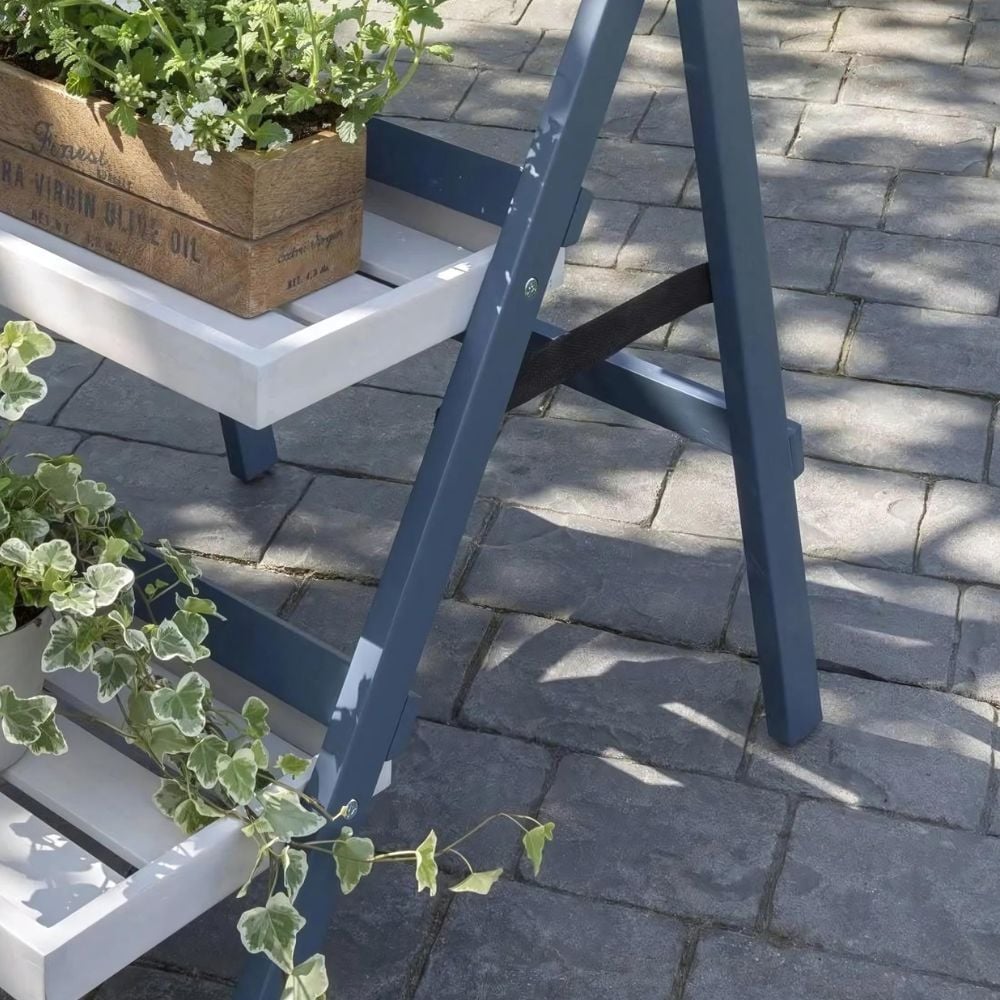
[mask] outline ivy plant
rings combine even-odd
[[[214,154],[249,144],[262,151],[283,148],[302,132],[332,125],[345,142],[355,142],[366,123],[408,84],[426,56],[451,60],[450,48],[427,40],[429,31],[443,26],[438,8],[447,0],[384,0],[375,11],[370,0],[117,0],[0,0],[0,45],[12,56],[38,61],[40,68],[51,68],[72,95],[106,97],[115,103],[108,120],[126,134],[136,136],[140,119],[148,119],[169,130],[175,149],[190,150],[198,163],[211,164]]]
[[[503,870],[475,871],[459,847],[494,819],[520,827],[525,854],[537,872],[555,827],[529,816],[495,815],[453,843],[441,845],[434,830],[414,849],[378,853],[373,842],[346,825],[357,811],[357,803],[325,804],[306,792],[313,762],[292,752],[275,753],[269,745],[269,706],[258,697],[249,697],[238,711],[216,702],[209,681],[195,667],[210,656],[210,626],[220,615],[214,603],[198,592],[199,569],[190,555],[161,540],[148,563],[136,518],[118,506],[106,484],[85,478],[77,456],[35,456],[31,471],[16,471],[12,458],[0,458],[0,638],[48,611],[53,618],[39,670],[46,674],[70,670],[92,675],[98,701],[116,711],[95,720],[147,754],[161,777],[154,804],[188,836],[220,820],[235,820],[258,852],[240,897],[260,870],[268,872],[266,902],[243,913],[238,928],[247,951],[266,954],[287,976],[284,1000],[317,1000],[326,996],[330,983],[322,954],[295,963],[296,941],[306,921],[295,905],[308,874],[310,857],[319,852],[333,857],[342,892],[351,893],[379,862],[411,863],[418,891],[438,892],[440,859],[447,855],[460,860],[469,871],[451,892],[487,894]],[[0,333],[0,416],[13,423],[46,395],[45,381],[29,370],[32,362],[52,355],[55,343],[31,322],[13,322]],[[57,722],[55,697],[17,692],[0,685],[0,729],[4,739],[37,755],[62,755],[68,748]]]

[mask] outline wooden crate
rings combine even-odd
[[[167,130],[141,122],[138,138],[125,136],[106,124],[109,103],[72,97],[60,86],[0,61],[0,210],[241,316],[253,317],[341,279],[357,270],[360,254],[365,165],[364,139],[351,147],[329,131],[293,144],[286,150],[262,155],[249,150],[215,154],[211,168],[193,162],[191,153],[174,151]]]

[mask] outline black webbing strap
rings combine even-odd
[[[709,269],[707,262],[673,276],[636,297],[589,321],[526,357],[507,408],[512,410],[612,356],[647,334],[713,301]]]

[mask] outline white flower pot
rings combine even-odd
[[[51,612],[46,611],[37,618],[13,632],[0,637],[0,687],[10,686],[19,698],[35,697],[43,691],[43,677],[41,666],[42,654],[47,643],[52,619]],[[0,731],[0,773],[18,761],[26,753],[26,748],[8,743]]]

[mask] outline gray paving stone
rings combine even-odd
[[[860,113],[855,105],[844,104],[810,104],[806,108],[790,155],[806,159],[893,166],[906,169],[937,171],[954,174],[984,175],[992,144],[992,126],[971,119],[888,109],[869,108]]]
[[[886,228],[891,231],[926,236],[933,236],[1000,244],[1000,221],[996,218],[1000,210],[1000,185],[992,178],[946,176],[904,172],[900,177],[887,213]]]
[[[762,48],[746,48],[745,55],[750,93],[755,96],[789,98],[805,101],[832,102],[837,100],[842,80],[847,69],[848,57],[840,54],[767,50]]]
[[[954,690],[958,693],[1000,704],[1000,592],[988,587],[974,586],[963,591],[960,606],[960,638],[956,661]]]
[[[521,20],[520,25],[537,28],[569,30],[572,26],[579,10],[579,0],[534,0]],[[645,34],[652,30],[664,13],[668,0],[646,0],[637,23],[636,33]]]
[[[807,459],[805,471],[796,484],[803,548],[807,554],[910,572],[918,526],[923,513],[926,488],[922,480],[911,476]],[[671,474],[653,526],[657,528],[718,537],[737,538],[742,537],[731,457],[722,453],[689,445]]]
[[[543,106],[552,86],[551,77],[542,75],[487,71],[480,74],[455,115],[456,121],[485,126],[496,126],[534,131],[539,123]],[[638,126],[654,94],[650,87],[622,80],[616,87],[602,130],[602,135],[629,138]]]
[[[997,436],[997,426],[1000,421],[1000,411],[994,421],[994,432],[993,439],[994,443],[991,450],[988,473],[988,480],[991,484],[1000,485],[1000,447],[996,446]]]
[[[862,806],[901,813],[913,817],[975,830],[984,806],[992,759],[991,738],[994,711],[989,706],[950,694],[825,673],[821,677],[824,722],[813,735],[793,749],[781,747],[768,737],[762,721],[750,745],[752,758],[748,774],[751,781],[777,789],[830,798],[853,807]]]
[[[758,155],[758,162],[761,191],[765,216],[838,224],[876,227],[881,217],[887,190],[894,173],[890,168],[810,162],[778,156]],[[684,206],[701,208],[701,199],[697,178],[685,188],[683,200]]]
[[[838,12],[821,6],[806,6],[795,3],[759,2],[744,0],[739,4],[744,45],[792,51],[826,51],[833,33]],[[675,4],[671,4],[665,18],[656,26],[655,33],[679,37]]]
[[[841,16],[831,46],[832,50],[899,59],[917,59],[924,62],[962,63],[971,30],[970,22],[958,17],[947,17],[943,11],[940,16],[920,16],[914,13],[857,8],[847,8]]]
[[[686,1000],[799,1000],[804,997],[814,1000],[844,1000],[847,996],[872,1000],[995,1000],[993,991],[817,951],[785,947],[777,948],[757,939],[730,933],[712,933],[699,943],[694,964],[685,993]]]
[[[628,202],[600,200],[594,202],[587,219],[580,241],[567,249],[567,261],[572,264],[610,268],[614,267],[619,253],[639,213],[639,206]]]
[[[803,423],[807,453],[820,458],[908,471],[978,480],[982,474],[989,417],[987,400],[917,387],[897,386],[789,371],[784,378],[790,418]]]
[[[453,18],[474,20],[492,23],[516,23],[521,19],[531,0],[448,0],[450,7],[444,12],[449,22]],[[376,0],[374,7],[386,9],[394,13],[399,11],[397,5]]]
[[[666,472],[680,449],[680,437],[656,428],[645,429],[608,426],[557,420],[540,420],[514,416],[507,423],[498,440],[480,490],[481,495],[569,513],[638,523],[652,516]]]
[[[599,423],[645,429],[650,429],[655,426],[611,405],[605,404],[565,386],[561,386],[557,391],[546,414],[548,418]],[[640,357],[654,352],[638,351]],[[659,358],[659,352],[655,352],[654,357]],[[660,433],[669,433],[660,429]]]
[[[1000,322],[995,317],[975,316],[924,309],[871,303],[865,306],[846,360],[846,373],[852,376],[995,395],[1000,394]]]
[[[628,143],[606,139],[598,142],[586,180],[587,187],[598,197],[624,198],[628,201],[649,204],[672,205],[677,202],[694,162],[693,151],[677,147]]]
[[[1000,67],[1000,23],[993,21],[982,21],[977,23],[973,37],[966,56],[966,64],[971,66]]]
[[[232,988],[223,984],[194,978],[186,975],[140,966],[131,966],[103,985],[96,993],[95,1000],[226,1000],[231,996]]]
[[[837,291],[884,301],[968,313],[992,314],[996,312],[1000,279],[1000,248],[981,244],[858,230],[850,234],[843,265],[837,283]]]
[[[442,847],[458,839],[491,816],[501,812],[530,816],[537,808],[553,761],[549,752],[539,746],[498,736],[419,722],[405,752],[394,764],[393,785],[377,799],[365,830],[380,850],[413,849],[421,843],[432,828],[436,830]],[[511,822],[493,822],[464,844],[461,851],[479,871],[503,867],[511,871],[521,853],[521,831]],[[457,859],[450,859],[449,871],[464,868]]]
[[[958,589],[954,584],[909,574],[806,559],[806,573],[817,656],[823,661],[856,668],[888,681],[941,686],[947,683],[952,648],[955,640]],[[736,600],[726,640],[727,647],[747,655],[757,655],[747,585],[745,579]]]
[[[449,340],[417,355],[369,379],[365,384],[384,389],[439,396],[443,396],[447,388],[459,351],[459,344]]]
[[[555,822],[557,839],[537,881],[547,886],[681,915],[751,924],[763,893],[777,835],[785,818],[784,796],[697,774],[665,772],[627,762],[569,755],[561,763],[542,809],[541,818]],[[615,849],[608,849],[609,835]]]
[[[225,458],[179,452],[152,445],[95,437],[85,442],[78,451],[89,476],[111,484],[120,504],[133,512],[144,529],[147,539],[169,538],[175,545],[202,553],[252,562],[259,560],[272,535],[299,500],[310,480],[309,474],[289,466],[281,466],[253,484],[244,484],[230,475]]]
[[[526,616],[507,616],[471,689],[462,714],[470,724],[511,735],[543,739],[571,749],[733,776],[738,766],[758,686],[757,670],[739,659],[717,654],[697,653]]]
[[[29,412],[31,421],[45,423],[51,421],[82,384],[94,374],[101,361],[99,356],[71,342],[60,341],[54,355],[32,365],[33,372],[46,380],[47,394],[44,400],[32,407]]]
[[[378,578],[396,533],[410,490],[408,486],[374,480],[319,476],[311,485],[300,503],[283,524],[267,550],[263,561],[265,566],[317,571],[370,581]],[[480,528],[488,511],[488,505],[480,502],[474,507],[456,565],[461,567],[471,539]]]
[[[952,66],[913,60],[891,60],[859,55],[854,60],[839,101],[843,103],[895,109],[941,115],[954,115],[960,112],[961,116],[985,122],[996,122],[1000,116],[1000,74],[994,69]]]
[[[666,89],[658,92],[636,135],[640,142],[688,146],[693,144],[687,94],[685,90]],[[802,101],[753,97],[751,101],[756,146],[759,153],[783,154],[791,143],[803,111]]]
[[[79,388],[59,415],[57,424],[89,432],[105,434],[194,451],[223,454],[225,450],[218,414],[128,370],[106,360],[91,378]]]
[[[474,603],[608,627],[644,637],[707,646],[717,642],[742,557],[734,544],[551,513],[542,516],[517,508],[503,509],[485,540],[463,589]]]
[[[843,230],[834,226],[778,219],[766,220],[766,230],[774,285],[812,291],[826,291],[830,283],[844,234]],[[622,267],[673,273],[705,261],[704,236],[700,212],[678,208],[653,207],[646,210],[618,259]]]
[[[922,524],[918,566],[919,572],[976,582],[1000,583],[1000,489],[986,485],[941,480],[931,487],[926,514]]]
[[[855,305],[849,300],[776,288],[774,295],[775,313],[783,367],[832,372],[836,368]],[[675,324],[670,333],[668,342],[670,349],[718,359],[718,346],[713,307],[709,305],[690,313]]]
[[[224,561],[199,558],[195,561],[201,569],[206,580],[228,591],[237,597],[273,614],[277,613],[296,588],[299,582],[296,578],[269,572],[257,568]]]
[[[442,12],[446,23],[443,29],[428,29],[424,40],[432,44],[443,43],[451,45],[453,56],[453,65],[477,69],[493,69],[517,71],[540,40],[542,34],[541,29],[501,22],[492,23],[476,20],[464,20],[453,17],[446,7]]]
[[[351,997],[357,1000],[399,1000],[419,965],[426,940],[431,933],[434,899],[416,893],[411,869],[389,864],[378,866],[351,895],[336,899],[336,915],[328,931],[326,953],[334,997]],[[247,959],[235,927],[239,917],[247,908],[261,903],[264,888],[258,878],[247,900],[228,899],[150,952],[152,960],[182,966],[194,965],[203,973],[231,980],[240,976]],[[231,997],[232,987],[226,987],[223,997]],[[126,994],[121,1000],[132,1000],[134,994]]]
[[[974,21],[979,21],[1000,19],[1000,3],[996,0],[973,0],[971,12],[969,16]]]
[[[392,99],[387,109],[390,114],[403,117],[426,118],[445,120],[451,118],[476,79],[476,70],[464,67],[428,64],[423,66],[410,85]]]
[[[670,984],[681,954],[683,929],[669,919],[631,909],[561,895],[504,881],[488,898],[458,899],[451,908],[416,995],[416,1000],[505,1000],[511,997],[551,994],[605,1000],[626,996],[633,1000],[662,1000],[664,984]],[[503,941],[503,954],[498,954],[497,941]]]
[[[777,888],[772,928],[800,940],[914,969],[951,974],[973,982],[1000,983],[1000,959],[993,943],[998,916],[994,877],[1000,859],[1000,841],[968,832],[933,827],[880,815],[849,811],[823,803],[804,803],[798,812],[784,869]]]
[[[413,480],[419,468],[440,402],[438,398],[391,392],[365,387],[351,387],[281,422],[275,429],[279,453],[283,460],[336,471],[404,480]]]
[[[865,6],[873,8],[905,12],[907,14],[916,14],[964,17],[968,11],[968,6],[964,0],[865,0]],[[832,0],[832,6],[837,7],[855,6],[853,0]]]
[[[73,453],[83,438],[80,433],[44,425],[21,422],[11,426],[4,442],[3,452],[5,457],[10,460],[14,469],[21,474],[33,474],[38,464],[38,460],[27,457],[34,453],[53,456]]]
[[[441,604],[419,666],[414,690],[420,697],[420,717],[442,722],[450,720],[457,695],[492,618],[489,611],[453,601],[446,601]],[[346,581],[316,581],[310,583],[289,619],[296,625],[313,634],[346,656],[351,655],[360,636],[375,589]]]
[[[585,267],[570,264],[566,269],[563,285],[547,293],[541,314],[542,318],[566,330],[572,329],[606,312],[612,308],[640,294],[663,280],[662,275],[641,271]],[[666,340],[668,327],[664,326],[636,341],[641,345],[661,346]]]

